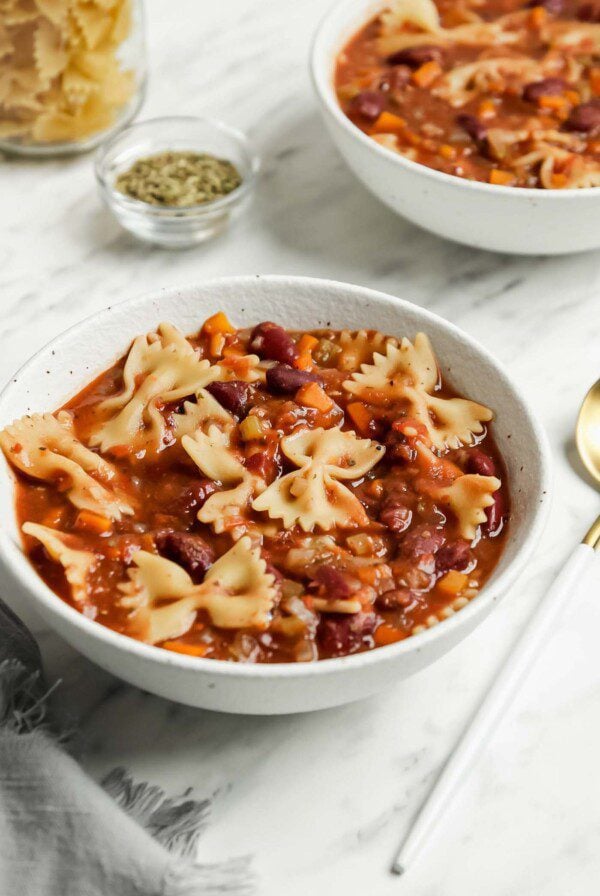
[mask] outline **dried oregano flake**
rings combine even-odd
[[[211,202],[226,195],[240,186],[242,178],[237,169],[231,162],[208,154],[185,151],[168,151],[148,157],[139,159],[126,171],[120,174],[115,182],[115,188],[123,194],[146,203],[159,206],[184,207]]]

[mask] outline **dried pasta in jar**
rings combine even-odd
[[[0,0],[0,144],[3,148],[30,154],[76,151],[93,147],[110,131],[132,117],[139,106],[144,84],[144,44],[141,6],[137,0]]]

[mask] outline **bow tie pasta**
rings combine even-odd
[[[180,331],[170,324],[161,324],[157,332],[135,339],[127,357],[123,372],[123,389],[119,394],[102,402],[98,410],[106,420],[92,432],[92,444],[105,451],[124,446],[129,450],[138,450],[146,444],[160,446],[164,441],[167,431],[167,424],[161,412],[161,405],[180,400],[191,395],[196,395],[202,400],[194,409],[188,401],[183,414],[176,415],[175,429],[180,432],[189,431],[205,419],[222,420],[224,415],[223,409],[203,387],[220,377],[220,368],[199,357]]]
[[[273,585],[274,576],[266,571],[266,564],[257,550],[252,548],[250,538],[243,537],[209,569],[202,584],[195,586],[186,572],[177,564],[141,550],[134,557],[135,567],[129,571],[130,583],[121,584],[122,602],[138,614],[138,624],[143,621],[144,640],[152,644],[179,637],[187,632],[193,623],[199,609],[206,610],[216,626],[223,628],[263,628],[267,626],[276,595]]]
[[[88,593],[88,579],[96,564],[97,558],[93,552],[79,549],[69,545],[69,536],[62,532],[42,525],[31,523],[25,523],[22,528],[24,533],[38,540],[43,546],[51,559],[59,563],[64,569],[66,579],[70,587],[72,599],[76,605],[82,608],[86,606]]]
[[[73,505],[82,510],[88,510],[114,520],[120,520],[123,514],[133,514],[133,509],[127,501],[111,490],[110,484],[116,477],[116,471],[106,460],[83,445],[73,434],[70,419],[67,414],[60,421],[50,414],[37,414],[19,419],[0,432],[0,446],[11,463],[32,478],[49,482],[64,481],[66,495]]]
[[[343,480],[359,479],[384,456],[385,449],[374,441],[358,439],[353,432],[343,432],[338,426],[328,430],[307,430],[281,439],[281,447],[284,453],[299,469],[277,480],[253,502],[253,509],[267,512],[270,517],[282,519],[284,526],[289,528],[297,523],[307,532],[318,526],[326,531],[337,525],[343,528],[355,526],[366,521],[366,514],[360,502],[344,484]]]
[[[385,355],[375,353],[372,364],[361,366],[361,372],[357,372],[343,385],[350,393],[375,404],[404,403],[408,409],[408,414],[424,425],[433,444],[440,450],[472,443],[475,435],[483,433],[483,423],[493,419],[492,411],[481,404],[462,398],[442,398],[432,394],[439,386],[439,370],[430,342],[425,334],[419,333],[413,343],[404,337],[400,346],[388,343]]]

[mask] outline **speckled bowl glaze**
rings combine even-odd
[[[468,606],[437,626],[401,642],[356,655],[309,664],[247,665],[185,656],[141,643],[89,620],[55,595],[43,582],[23,554],[15,521],[13,476],[3,457],[0,473],[0,565],[7,591],[33,603],[49,625],[72,645],[103,668],[144,689],[181,703],[233,713],[272,714],[307,711],[349,702],[367,696],[427,666],[459,642],[481,622],[524,567],[538,539],[547,509],[550,465],[546,437],[518,390],[499,363],[482,347],[450,323],[416,305],[361,287],[310,278],[270,276],[228,278],[157,292],[119,304],[74,326],[35,355],[12,379],[0,396],[0,428],[24,414],[55,409],[123,354],[133,337],[167,319],[187,333],[195,332],[206,317],[222,308],[240,327],[275,318],[291,328],[376,328],[387,334],[412,338],[422,329],[430,336],[443,369],[459,392],[488,404],[496,412],[495,435],[507,466],[512,504],[512,516],[506,548],[489,582]]]
[[[497,186],[463,179],[430,169],[383,147],[366,135],[344,115],[337,100],[333,83],[335,61],[338,53],[357,30],[389,3],[382,0],[339,0],[319,25],[313,44],[310,63],[313,84],[325,122],[335,143],[351,169],[367,188],[394,211],[433,233],[474,247],[507,253],[553,255],[589,250],[600,247],[600,188],[557,190],[540,190]]]

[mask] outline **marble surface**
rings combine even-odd
[[[0,226],[0,376],[4,381],[39,345],[91,312],[142,291],[217,275],[262,272],[316,275],[374,286],[424,305],[469,331],[506,363],[541,416],[553,444],[557,487],[550,522],[532,565],[489,620],[451,654],[416,677],[367,702],[305,716],[270,718],[232,717],[182,708],[124,685],[81,658],[41,625],[29,608],[18,607],[39,633],[50,676],[62,676],[62,702],[81,731],[83,765],[98,778],[117,763],[176,792],[191,785],[200,795],[215,794],[212,822],[201,843],[200,856],[212,859],[251,854],[263,896],[344,894],[451,896],[485,892],[489,896],[590,896],[600,880],[600,784],[597,758],[600,752],[599,567],[573,598],[572,608],[424,855],[403,880],[389,875],[391,857],[419,804],[521,626],[598,510],[598,498],[575,463],[571,435],[579,401],[600,372],[600,253],[553,259],[496,256],[443,242],[396,218],[357,184],[335,152],[317,116],[307,73],[307,47],[324,5],[318,0],[232,0],[227,4],[147,0],[152,78],[144,115],[209,113],[247,129],[264,155],[264,172],[254,206],[233,231],[202,248],[174,254],[133,242],[103,210],[96,195],[90,157],[40,163],[8,160],[0,166],[3,217]]]

